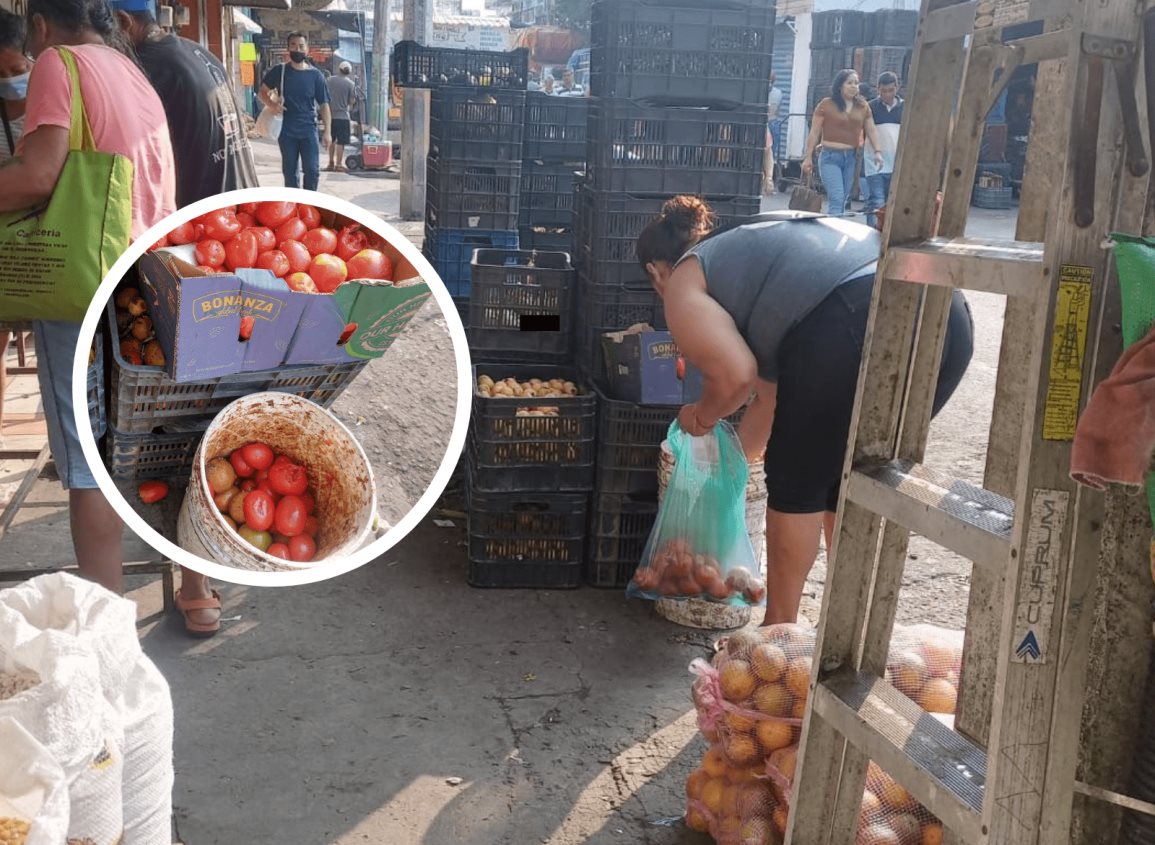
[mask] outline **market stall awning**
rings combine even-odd
[[[357,33],[364,32],[364,13],[342,10],[318,10],[308,12],[313,17],[338,28]]]
[[[233,16],[233,23],[238,32],[244,33],[252,35],[257,35],[263,32],[263,28],[249,17],[242,12],[237,7],[232,8]]]

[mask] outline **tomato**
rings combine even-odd
[[[248,493],[257,489],[257,484],[253,478],[247,478],[240,484],[240,488],[243,492]]]
[[[289,274],[289,262],[287,256],[279,250],[274,249],[259,254],[256,263],[256,268],[267,270],[271,272],[278,278],[282,278]]]
[[[307,517],[304,534],[305,533],[314,538],[318,531],[318,522],[316,517],[312,515]]]
[[[198,239],[195,223],[191,221],[189,221],[179,225],[170,232],[167,239],[174,245],[181,245],[191,243]]]
[[[258,480],[260,480],[260,471],[267,471],[273,463],[275,457],[272,449],[266,444],[259,442],[252,442],[240,448],[242,456],[246,463],[258,471]]]
[[[168,237],[164,236],[150,247],[150,250],[153,251],[168,246]]]
[[[253,233],[257,240],[259,252],[265,252],[274,249],[279,241],[273,230],[267,227],[254,226],[248,230]]]
[[[195,256],[198,264],[219,268],[224,265],[226,258],[225,248],[221,241],[214,239],[205,239],[197,242],[195,249]]]
[[[238,340],[242,342],[248,341],[251,337],[255,324],[255,318],[250,315],[246,315],[241,318],[238,336]]]
[[[149,504],[157,502],[163,499],[168,495],[169,487],[167,483],[163,481],[152,480],[143,482],[138,489],[138,494],[142,502]]]
[[[221,271],[220,268],[202,264],[198,264],[197,269],[201,271],[211,275],[220,274]]]
[[[306,225],[308,229],[315,229],[321,225],[321,221],[320,212],[314,206],[303,204],[298,205],[298,216]]]
[[[285,277],[285,280],[290,289],[298,292],[314,294],[318,293],[317,288],[312,278],[306,273],[302,272],[292,273]]]
[[[275,504],[271,495],[261,490],[257,489],[246,495],[243,505],[245,524],[255,531],[265,532],[274,524]]]
[[[338,236],[338,241],[336,251],[337,256],[343,260],[348,261],[359,252],[369,247],[369,238],[358,223],[343,227]]]
[[[289,550],[291,560],[298,562],[308,562],[312,561],[316,553],[316,546],[313,538],[306,534],[300,534],[290,539]]]
[[[282,498],[280,494],[273,490],[270,483],[267,478],[264,480],[256,482],[256,490],[266,493],[272,498],[275,504]]]
[[[346,344],[357,330],[358,324],[354,322],[346,324],[337,342],[338,347]]]
[[[281,242],[278,248],[287,257],[289,264],[290,273],[306,272],[312,259],[306,247],[297,240],[291,239]]]
[[[257,202],[241,203],[237,208],[238,213],[246,213],[255,217],[260,203]]]
[[[270,555],[285,560],[291,560],[288,545],[280,542],[275,542],[270,545],[266,551]]]
[[[335,253],[337,245],[337,234],[330,229],[324,228],[315,228],[308,231],[300,240],[313,256]]]
[[[276,228],[274,235],[277,243],[281,243],[288,240],[301,241],[308,232],[308,228],[304,222],[298,218],[292,217]]]
[[[257,470],[254,475],[254,479],[259,483],[268,479],[268,468],[265,469]]]
[[[308,480],[305,470],[300,466],[289,462],[284,463],[274,463],[269,469],[269,482],[274,491],[282,495],[290,495],[299,496],[307,490]]]
[[[306,492],[301,497],[305,505],[306,513],[310,515],[314,513],[316,506],[315,498],[311,492]]]
[[[258,245],[256,236],[250,231],[246,230],[239,233],[225,244],[226,265],[232,270],[255,267],[258,255]]]
[[[237,218],[235,212],[230,209],[220,209],[201,216],[199,220],[204,226],[204,233],[206,237],[226,242],[240,232],[244,226]]]
[[[241,222],[244,228],[252,228],[256,226],[256,219],[252,214],[244,212],[238,211],[236,215],[237,219]]]
[[[260,550],[264,551],[268,549],[272,541],[271,535],[267,532],[253,530],[248,524],[240,527],[238,534],[249,543]]]
[[[332,293],[343,282],[348,278],[348,271],[344,261],[334,255],[328,254],[320,254],[315,257],[309,267],[309,274],[315,283],[319,292],[324,293]]]
[[[278,454],[275,458],[273,464],[292,464],[293,462],[291,458],[284,454]]]
[[[303,499],[296,495],[286,495],[277,503],[274,518],[274,524],[276,532],[289,537],[294,537],[303,532],[308,517]]]
[[[264,226],[275,228],[296,214],[296,204],[291,202],[260,202],[254,216]]]
[[[229,459],[238,477],[249,479],[255,474],[255,469],[246,462],[240,449],[236,449],[230,454]]]
[[[347,261],[349,278],[358,279],[391,280],[393,273],[392,261],[383,252],[373,249],[364,249]]]

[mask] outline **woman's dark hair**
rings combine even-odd
[[[23,52],[27,30],[25,20],[20,16],[0,8],[0,49],[8,49]]]
[[[696,196],[683,195],[670,198],[664,205],[660,215],[649,223],[638,237],[636,245],[637,256],[643,268],[651,262],[664,261],[672,264],[678,261],[688,249],[708,235],[714,226],[715,216],[706,201]]]
[[[831,91],[831,99],[841,110],[846,111],[860,99],[860,97],[855,97],[855,102],[851,104],[847,104],[842,94],[842,88],[847,79],[852,75],[857,76],[857,72],[853,69],[848,68],[838,72],[833,81]]]
[[[38,14],[53,25],[71,33],[77,33],[90,29],[97,33],[107,42],[111,44],[119,31],[111,9],[105,0],[28,0],[27,15],[29,19]]]

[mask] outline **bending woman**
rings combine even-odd
[[[830,96],[820,101],[816,107],[806,145],[802,168],[804,175],[809,175],[813,169],[812,154],[820,143],[819,171],[828,200],[827,213],[833,215],[844,215],[853,188],[858,147],[862,146],[864,135],[870,142],[875,164],[880,168],[883,164],[878,135],[870,107],[860,94],[859,78],[855,70],[845,69],[836,74]]]
[[[816,558],[823,528],[830,546],[880,245],[879,232],[858,223],[828,217],[752,223],[728,230],[699,243],[713,218],[707,203],[695,197],[674,197],[639,236],[637,256],[662,299],[669,327],[684,357],[704,375],[703,397],[681,409],[678,422],[690,435],[701,436],[751,400],[737,432],[751,464],[764,458],[768,496],[767,525],[767,624],[796,621],[805,581]],[[973,352],[973,323],[964,297],[954,294],[933,410],[937,415],[961,381]]]

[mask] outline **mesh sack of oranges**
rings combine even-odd
[[[928,625],[895,626],[888,657],[886,677],[896,688],[928,712],[940,714],[953,715],[956,709],[964,636],[963,631],[952,631]]]
[[[689,668],[697,677],[691,691],[700,729],[707,740],[720,746],[729,761],[737,767],[756,765],[777,751],[797,742],[809,692],[811,664],[815,641],[815,631],[796,624],[781,624],[738,632],[729,638],[710,663],[698,659]]]
[[[715,744],[709,748],[700,767],[687,778],[685,789],[687,802],[685,819],[687,826],[696,831],[710,834],[718,845],[779,845],[785,825],[786,809],[773,792],[772,785],[761,767],[737,767],[730,762],[720,745]]]
[[[627,596],[645,598],[704,599],[736,606],[764,605],[767,591],[746,525],[745,494],[750,470],[734,427],[726,422],[719,423],[711,433],[697,438],[687,434],[674,420],[668,432],[668,444],[676,462],[654,526],[639,565],[627,589]]]
[[[870,761],[859,815],[855,845],[941,845],[943,838],[943,825],[920,804],[906,789],[874,763]],[[766,773],[776,805],[788,809],[791,803],[798,748],[794,746],[778,751],[767,760]],[[780,817],[783,826],[775,828],[784,835],[786,813],[771,816],[776,823]]]

